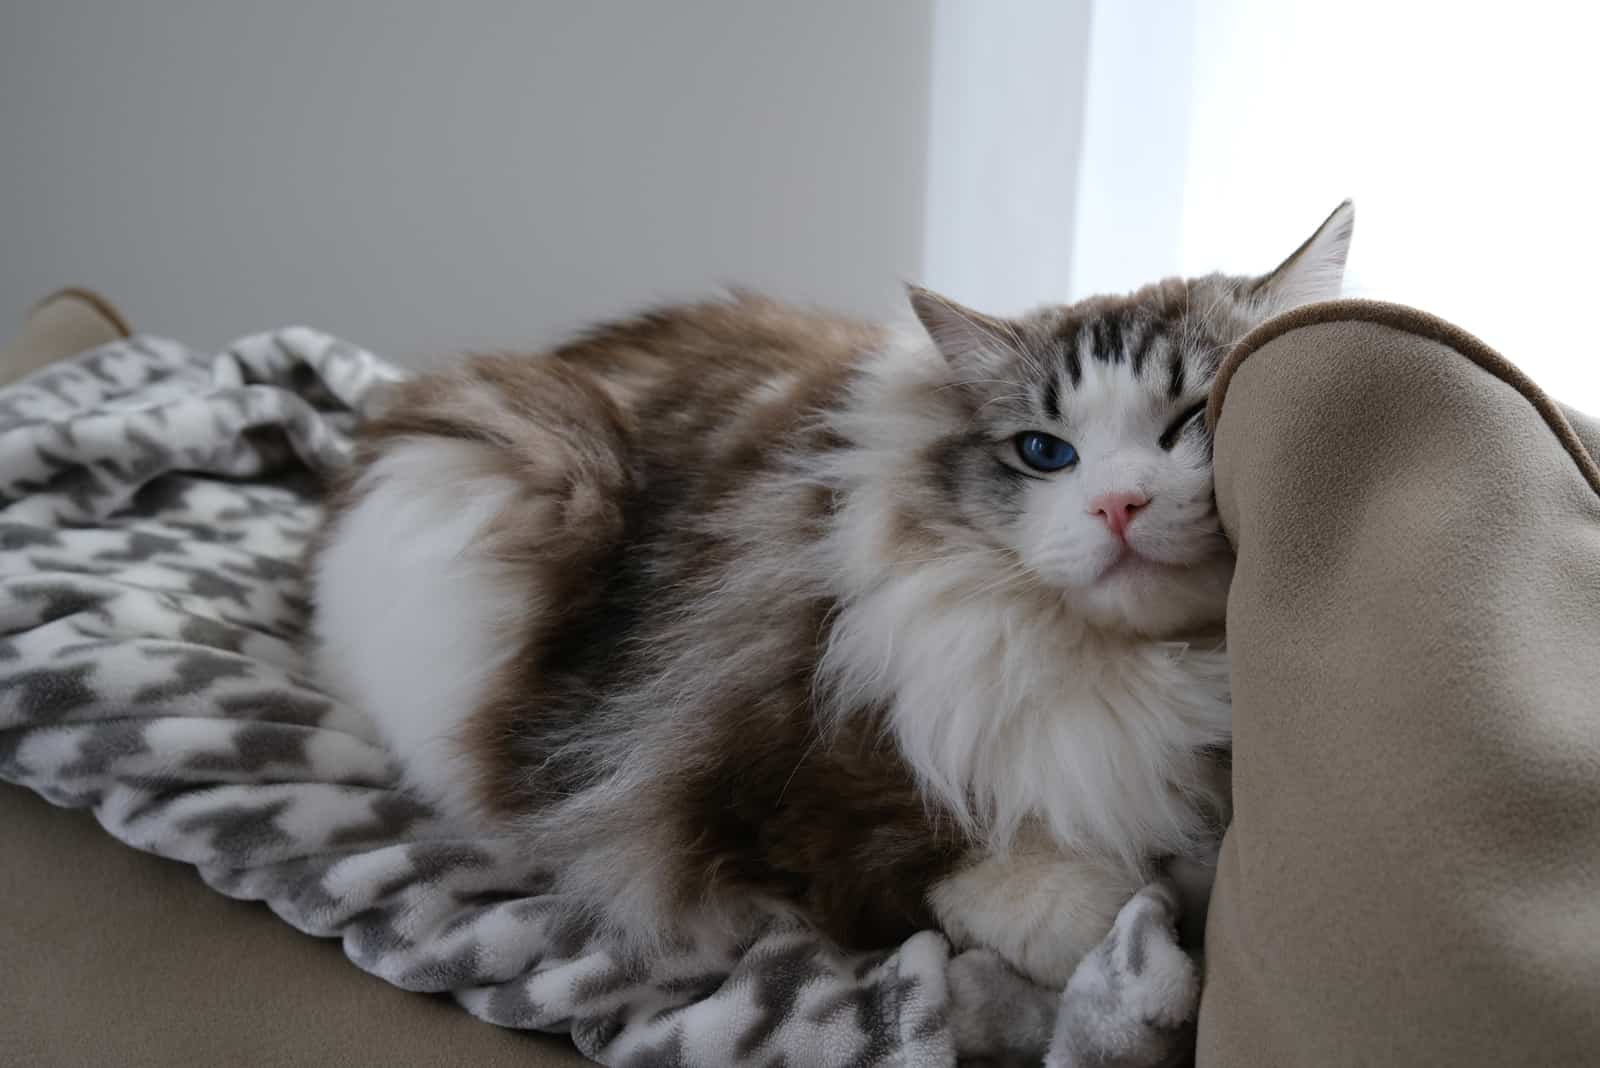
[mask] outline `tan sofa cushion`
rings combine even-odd
[[[56,360],[131,335],[132,331],[118,310],[96,292],[78,287],[70,287],[56,292],[39,301],[28,312],[22,331],[0,355],[0,387]]]
[[[1218,508],[1239,555],[1228,620],[1235,686],[1235,820],[1227,836],[1208,928],[1208,982],[1200,1013],[1200,1066],[1595,1064],[1600,1036],[1600,471],[1559,409],[1504,360],[1458,329],[1407,308],[1358,302],[1315,305],[1263,327],[1231,356],[1214,395]]]
[[[588,1064],[565,1038],[500,1029],[472,1018],[448,999],[403,992],[351,965],[335,942],[311,938],[288,927],[261,905],[231,901],[205,886],[192,867],[137,852],[109,836],[84,812],[57,809],[19,787],[0,784],[0,1006],[0,1065],[62,1068],[337,1065],[341,1068],[393,1068],[460,1064],[481,1068],[553,1068]]]

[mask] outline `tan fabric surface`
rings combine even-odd
[[[1600,461],[1600,420],[1563,404],[1562,409],[1563,414],[1590,455]]]
[[[53,361],[130,335],[131,331],[120,314],[111,304],[94,292],[79,288],[67,288],[50,295],[33,306],[26,319],[23,331],[0,356],[0,386]]]
[[[455,1065],[537,1068],[587,1064],[565,1039],[503,1030],[476,1020],[445,999],[403,992],[357,970],[334,942],[304,936],[283,924],[263,906],[231,901],[206,887],[191,868],[137,852],[109,837],[86,813],[55,809],[25,790],[4,784],[0,796],[0,1036],[0,1064],[44,1068],[339,1065],[343,1068]]]
[[[1343,302],[1311,307],[1245,341],[1215,401],[1218,508],[1240,554],[1228,617],[1235,686],[1235,808],[1208,926],[1208,982],[1200,1016],[1199,1066],[1569,1065],[1600,1063],[1600,507],[1594,463],[1558,409],[1478,343],[1433,318],[1391,306]]]

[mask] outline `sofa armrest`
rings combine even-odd
[[[1562,411],[1504,359],[1449,324],[1404,307],[1351,301],[1312,306],[1262,327],[1228,358],[1213,398],[1218,507],[1239,559],[1227,616],[1235,695],[1235,818],[1225,843],[1207,931],[1207,985],[1201,1015],[1199,1065],[1577,1064],[1600,1050],[1600,590],[1600,471]]]

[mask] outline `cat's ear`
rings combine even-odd
[[[1004,320],[985,315],[938,294],[914,285],[907,285],[908,296],[915,314],[939,351],[954,367],[975,373],[996,366],[1018,351],[1019,342],[1015,329]]]
[[[1353,202],[1347,200],[1340,204],[1313,234],[1277,268],[1257,281],[1254,290],[1274,315],[1305,304],[1337,298],[1341,293],[1346,262],[1353,231],[1354,215]]]

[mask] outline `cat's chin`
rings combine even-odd
[[[1072,602],[1087,622],[1102,629],[1160,638],[1221,624],[1225,616],[1227,592],[1232,573],[1232,558],[1216,558],[1195,564],[1173,564],[1155,560],[1130,552],[1110,564],[1090,586],[1075,592]]]
[[[1159,561],[1130,550],[1117,557],[1102,573],[1099,581],[1167,581],[1184,570],[1184,566]]]

